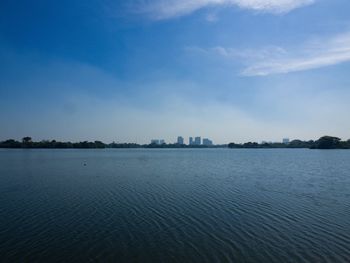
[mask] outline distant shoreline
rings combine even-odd
[[[228,144],[214,145],[198,145],[172,144],[147,144],[125,143],[112,143],[106,144],[101,141],[97,141],[91,142],[87,141],[79,142],[61,142],[54,140],[45,140],[38,142],[32,141],[32,137],[24,137],[21,142],[11,139],[0,142],[0,148],[11,149],[107,149],[129,149],[133,148],[144,149],[196,149],[219,148],[242,149],[284,149],[282,148],[291,149],[350,149],[350,140],[343,141],[339,138],[330,136],[324,136],[315,141],[313,140],[306,141],[296,140],[286,143],[265,143],[249,142],[241,144],[237,144],[232,142]]]

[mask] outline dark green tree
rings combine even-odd
[[[24,137],[22,140],[22,141],[24,144],[28,144],[28,143],[32,142],[32,138],[30,137]]]
[[[317,141],[316,142],[316,148],[321,149],[334,149],[341,148],[341,139],[337,137],[327,136],[323,136]]]

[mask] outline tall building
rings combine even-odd
[[[164,139],[160,139],[159,142],[160,145],[165,144],[165,140]]]
[[[182,136],[178,136],[177,140],[177,144],[182,145],[184,144],[184,138]]]
[[[195,137],[194,144],[195,145],[201,145],[201,137]]]
[[[289,138],[284,138],[282,142],[285,144],[289,144],[290,141]]]
[[[193,145],[193,137],[189,137],[189,145]]]
[[[151,144],[154,144],[159,145],[160,144],[160,140],[158,139],[152,139],[151,142]]]
[[[212,146],[213,144],[213,143],[210,139],[206,138],[204,138],[203,141],[203,145],[208,146]]]

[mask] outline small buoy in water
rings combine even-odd
[[[88,164],[84,163],[84,167],[85,166]]]

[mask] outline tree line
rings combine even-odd
[[[0,142],[0,148],[27,148],[60,149],[93,149],[116,148],[210,148],[221,148],[225,147],[234,148],[259,148],[257,149],[266,148],[297,148],[320,149],[350,149],[350,140],[344,141],[337,137],[328,136],[324,136],[315,141],[311,140],[307,141],[297,140],[292,141],[287,144],[283,143],[265,143],[249,142],[241,144],[231,143],[227,145],[216,145],[212,146],[198,145],[170,144],[164,144],[160,145],[156,144],[147,144],[125,143],[117,143],[115,142],[106,144],[101,141],[95,141],[91,142],[87,141],[77,142],[62,142],[54,140],[45,140],[37,142],[33,141],[31,137],[25,137],[20,141],[11,139]]]
[[[265,143],[249,142],[241,144],[231,143],[227,144],[229,148],[296,148],[319,149],[350,149],[350,140],[344,141],[337,137],[329,136],[324,136],[315,141],[313,140],[306,141],[298,140],[294,140],[288,143]]]
[[[45,140],[37,142],[33,141],[31,137],[25,137],[20,141],[11,139],[0,142],[0,148],[25,148],[58,149],[93,149],[116,148],[208,148],[209,146],[201,145],[190,145],[192,146],[181,144],[160,144],[162,145],[151,143],[153,144],[147,144],[125,143],[117,143],[115,142],[107,144],[100,141],[95,141],[91,142],[87,141],[77,142],[62,142],[54,140]],[[227,145],[221,146],[220,144],[215,146],[210,146],[211,147],[227,147]]]
[[[140,146],[138,144],[130,143],[116,143],[106,144],[101,141],[95,141],[91,142],[87,141],[77,142],[62,142],[54,140],[48,141],[50,140],[45,140],[37,142],[33,141],[31,137],[24,137],[21,142],[13,139],[11,139],[0,142],[0,148],[27,148],[60,149],[92,149],[115,148],[136,148]]]

